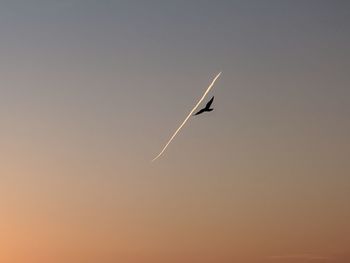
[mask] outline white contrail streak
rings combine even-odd
[[[183,122],[180,126],[175,132],[167,143],[162,150],[152,161],[152,162],[159,158],[164,152],[171,142],[186,123],[193,113],[203,100],[207,94],[211,89],[216,81],[218,79],[222,72],[221,72],[217,74],[217,75],[213,80],[207,89],[204,94],[196,105],[191,111]]]

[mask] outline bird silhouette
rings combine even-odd
[[[196,113],[195,112],[194,116],[197,115],[202,114],[204,112],[208,112],[213,111],[213,108],[210,108],[211,105],[214,99],[214,96],[213,96],[210,101],[206,104],[206,106]]]

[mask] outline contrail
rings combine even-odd
[[[162,150],[152,161],[152,162],[159,158],[164,152],[168,146],[182,128],[186,123],[193,113],[203,100],[207,94],[211,89],[216,81],[218,79],[222,72],[221,72],[217,74],[217,75],[213,80],[207,89],[204,94],[196,105],[191,111],[183,122],[180,126],[175,132],[167,143]]]

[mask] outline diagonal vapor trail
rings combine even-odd
[[[217,79],[218,79],[222,72],[219,72],[213,80],[201,98],[194,108],[191,111],[183,122],[180,126],[175,132],[169,140],[162,150],[152,161],[153,162],[161,156],[164,152],[171,142],[186,123],[203,100],[207,94],[211,89],[215,83]]]

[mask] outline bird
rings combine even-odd
[[[194,116],[197,115],[202,114],[204,112],[208,112],[213,111],[213,108],[210,108],[211,105],[214,99],[214,96],[213,96],[210,101],[206,104],[206,106],[196,113],[195,112]]]

